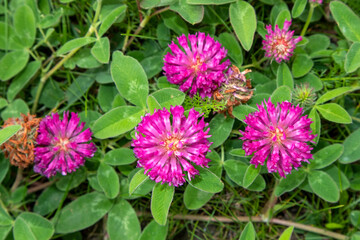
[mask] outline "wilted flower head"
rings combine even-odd
[[[285,20],[283,29],[279,29],[278,25],[275,26],[274,32],[271,25],[267,25],[266,28],[268,32],[268,35],[266,35],[266,40],[263,40],[263,49],[266,51],[265,56],[270,58],[274,57],[277,62],[279,63],[284,60],[287,61],[292,55],[297,43],[301,41],[302,37],[293,38],[294,31],[288,31],[292,21]]]
[[[193,35],[189,34],[187,38],[184,34],[177,38],[181,48],[173,42],[169,46],[172,52],[167,53],[164,58],[164,65],[163,69],[169,82],[175,84],[180,85],[180,90],[184,92],[188,91],[190,88],[189,95],[192,96],[198,92],[203,99],[205,96],[211,97],[213,91],[217,89],[225,79],[224,72],[230,64],[229,59],[221,63],[221,61],[226,57],[227,51],[225,48],[221,48],[221,44],[208,35],[208,36],[200,32]]]
[[[210,152],[209,147],[212,143],[208,141],[209,136],[208,133],[209,129],[203,130],[208,124],[204,122],[204,118],[198,121],[201,116],[198,112],[193,109],[190,110],[188,117],[184,117],[184,110],[182,106],[170,107],[170,112],[164,108],[163,110],[156,110],[152,115],[147,114],[143,117],[141,122],[136,128],[135,138],[132,143],[135,155],[138,159],[138,167],[143,167],[147,175],[153,180],[157,182],[167,183],[176,186],[182,185],[185,181],[184,175],[184,171],[186,172],[190,181],[198,172],[191,163],[205,168],[210,160],[205,157],[208,152]]]
[[[213,96],[215,100],[222,101],[226,101],[226,109],[219,111],[225,114],[228,112],[231,117],[233,117],[232,113],[233,107],[238,105],[243,104],[250,100],[253,94],[253,92],[250,79],[244,76],[252,70],[246,69],[241,72],[234,64],[229,69],[226,75],[226,80],[219,89],[215,91]]]
[[[303,108],[305,108],[309,107],[313,105],[316,99],[316,95],[314,89],[311,87],[310,87],[308,83],[303,84],[297,85],[293,91],[293,101],[292,101],[294,105],[298,105]]]
[[[309,0],[310,3],[317,4],[322,4],[322,1],[324,0]]]
[[[65,175],[74,171],[80,166],[84,164],[85,160],[84,158],[92,158],[96,150],[95,144],[91,142],[87,143],[91,138],[92,133],[89,128],[82,132],[85,124],[83,121],[79,126],[80,119],[77,113],[71,113],[71,116],[69,120],[69,112],[64,112],[62,121],[59,118],[59,114],[54,112],[51,116],[47,116],[40,122],[39,133],[37,140],[37,146],[35,149],[35,160],[34,171],[43,175],[49,178],[59,172],[63,175]]]
[[[26,114],[21,114],[21,118],[11,118],[7,119],[4,123],[3,128],[13,125],[21,125],[21,129],[13,136],[6,142],[0,146],[0,147],[4,152],[6,158],[9,158],[11,165],[17,166],[21,168],[25,168],[32,164],[34,160],[34,143],[37,137],[37,131],[41,118],[36,118],[35,115]]]
[[[246,155],[254,154],[250,162],[256,166],[259,164],[263,165],[267,157],[267,167],[269,172],[278,172],[280,176],[284,177],[291,172],[292,168],[300,167],[302,162],[312,158],[311,152],[312,148],[306,143],[313,140],[316,136],[312,134],[310,127],[311,121],[307,116],[302,116],[303,110],[300,106],[295,106],[286,101],[281,103],[280,102],[276,108],[269,99],[268,102],[265,101],[257,107],[260,110],[248,115],[244,121],[247,125],[244,131],[239,132],[244,136],[239,139],[244,140],[243,145]]]

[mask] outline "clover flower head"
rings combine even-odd
[[[301,41],[302,37],[293,38],[294,31],[288,31],[292,21],[285,20],[284,25],[282,30],[276,24],[274,32],[272,29],[272,25],[267,25],[266,27],[268,34],[263,42],[263,49],[266,51],[265,56],[270,58],[274,58],[280,64],[283,60],[287,62],[292,55],[297,43]]]
[[[49,178],[59,172],[63,175],[65,175],[74,171],[85,163],[85,158],[89,158],[93,157],[96,151],[96,147],[94,143],[90,142],[92,133],[89,128],[82,132],[85,124],[83,121],[79,126],[80,119],[77,113],[71,113],[71,116],[69,120],[69,112],[64,112],[62,121],[59,118],[59,113],[54,113],[50,116],[46,116],[41,122],[38,130],[37,145],[35,152],[34,171]]]
[[[315,4],[322,4],[323,0],[309,0],[310,3]]]
[[[186,93],[189,89],[189,95],[194,96],[198,91],[202,98],[207,97],[211,97],[213,91],[217,89],[225,80],[224,72],[230,64],[230,60],[222,61],[226,56],[227,50],[221,47],[221,44],[208,35],[207,37],[204,33],[199,32],[195,34],[183,35],[177,38],[179,45],[172,42],[169,46],[171,51],[166,54],[164,58],[164,65],[163,69],[169,82],[175,84],[180,85],[180,90]]]
[[[184,108],[181,106],[170,107],[170,113],[167,109],[159,110],[155,110],[153,114],[146,114],[140,123],[136,128],[135,138],[132,143],[135,155],[138,159],[138,167],[143,167],[147,175],[154,181],[164,183],[175,186],[181,186],[185,181],[184,172],[187,172],[189,181],[200,172],[194,168],[193,164],[203,167],[207,167],[207,165],[210,160],[206,158],[206,154],[210,152],[209,148],[212,143],[208,141],[209,135],[208,136],[209,128],[205,130],[208,124],[204,122],[203,118],[199,120],[202,115],[193,109],[190,110],[188,117],[184,117]]]
[[[276,108],[269,98],[268,102],[264,101],[261,105],[257,105],[259,110],[247,116],[245,120],[246,126],[245,131],[239,131],[242,135],[243,145],[246,155],[254,154],[250,162],[256,166],[263,165],[267,158],[267,167],[269,172],[278,172],[281,177],[285,177],[285,175],[290,173],[293,167],[297,168],[301,166],[302,162],[308,162],[312,157],[311,150],[313,149],[306,143],[313,140],[316,136],[312,134],[310,127],[312,121],[306,116],[302,116],[303,112],[302,108],[298,106],[294,106],[287,101],[280,103]]]

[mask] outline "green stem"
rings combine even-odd
[[[274,205],[276,204],[277,198],[275,194],[275,190],[278,184],[279,184],[279,180],[277,179],[275,179],[275,183],[273,188],[272,191],[271,195],[269,199],[265,205],[261,212],[262,213],[261,216],[264,221],[265,222],[269,222],[271,218],[272,213]]]
[[[360,77],[341,77],[339,78],[319,78],[323,81],[329,81],[344,80],[360,80]]]
[[[70,187],[71,184],[73,179],[73,174],[72,174],[66,188],[66,191],[65,191],[60,203],[57,209],[53,219],[54,219],[55,223],[57,223],[58,218],[60,214],[60,211],[68,194]]]
[[[311,19],[312,18],[315,7],[313,4],[310,4],[310,7],[307,19],[301,32],[301,36],[304,36],[310,23]]]
[[[64,58],[60,61],[49,71],[40,79],[40,83],[36,93],[34,103],[32,109],[32,113],[35,114],[37,109],[38,104],[41,94],[43,88],[48,78],[49,78],[69,59],[76,53],[80,50],[81,47],[78,47],[69,52]],[[88,31],[84,37],[88,37],[92,35],[96,29],[95,25],[98,20],[101,8],[101,4],[102,0],[98,0],[98,4],[97,6],[95,15],[91,25],[90,26]]]
[[[23,178],[22,173],[23,173],[23,169],[19,167],[18,166],[17,174],[14,182],[11,188],[11,192],[14,192],[16,190],[20,183]]]
[[[258,61],[253,61],[253,63],[251,64],[245,65],[240,67],[240,69],[244,69],[253,67],[260,68],[260,64],[268,59],[267,57],[264,57]]]

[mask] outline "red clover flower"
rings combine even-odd
[[[175,84],[180,85],[180,90],[184,92],[188,91],[190,88],[189,95],[193,96],[198,92],[201,97],[211,97],[214,90],[215,90],[226,80],[225,77],[224,72],[230,64],[229,59],[221,63],[221,61],[226,57],[227,51],[225,48],[221,48],[221,44],[209,36],[205,36],[205,33],[199,32],[193,35],[189,34],[187,38],[184,34],[177,38],[181,48],[173,42],[169,46],[172,52],[167,53],[164,58],[164,65],[163,69],[169,82]],[[189,47],[189,41],[191,47]]]
[[[187,118],[184,115],[184,108],[181,106],[170,107],[170,113],[167,109],[157,110],[151,115],[148,113],[143,117],[141,122],[136,128],[135,138],[132,143],[135,155],[138,159],[138,167],[144,167],[146,175],[156,182],[167,183],[170,185],[179,186],[185,182],[185,175],[183,171],[187,172],[189,180],[199,173],[191,163],[205,168],[210,160],[205,157],[208,152],[210,152],[209,148],[212,143],[208,141],[209,136],[208,133],[210,129],[204,130],[208,125],[203,118],[199,121],[198,120],[202,115],[193,109],[191,109]]]
[[[37,140],[37,146],[35,149],[34,171],[43,175],[49,178],[59,172],[63,175],[65,175],[74,171],[80,166],[84,164],[85,160],[84,158],[91,158],[96,151],[96,147],[94,143],[90,142],[92,133],[89,128],[82,132],[85,124],[83,121],[79,127],[80,118],[79,118],[77,113],[71,113],[71,117],[69,120],[69,112],[64,112],[63,116],[63,120],[59,120],[59,113],[54,113],[50,116],[46,116],[40,123]]]
[[[279,29],[278,25],[275,26],[275,31],[273,31],[271,25],[267,25],[266,28],[268,32],[268,35],[266,35],[266,40],[263,40],[263,49],[266,51],[265,56],[270,58],[274,57],[277,62],[281,63],[282,60],[287,61],[292,55],[297,43],[301,41],[302,37],[293,38],[294,31],[288,31],[292,21],[285,20],[283,29]]]
[[[261,105],[257,105],[259,110],[247,116],[244,122],[248,125],[245,130],[239,132],[244,136],[239,139],[244,140],[243,145],[246,155],[254,154],[250,162],[256,166],[263,165],[267,157],[267,167],[269,172],[278,172],[281,177],[285,177],[285,175],[290,173],[293,167],[296,168],[301,166],[301,162],[308,162],[312,157],[311,151],[312,149],[306,142],[313,140],[316,136],[312,134],[310,127],[311,121],[307,116],[302,116],[303,112],[302,108],[298,106],[294,106],[290,103],[286,101],[281,103],[276,107],[271,103],[269,98],[268,102],[264,101]]]

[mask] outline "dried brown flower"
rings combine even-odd
[[[21,125],[22,128],[12,137],[6,142],[1,145],[0,148],[4,153],[6,158],[9,158],[11,165],[17,166],[21,168],[25,168],[32,164],[34,160],[34,145],[37,135],[37,131],[41,118],[38,118],[34,115],[26,114],[28,115],[22,114],[20,118],[11,118],[7,119],[4,123],[3,128],[13,125]]]
[[[241,72],[235,65],[232,65],[227,74],[227,79],[225,83],[218,89],[213,93],[213,98],[218,101],[226,101],[226,109],[219,112],[226,115],[226,111],[231,117],[235,117],[232,115],[233,107],[245,103],[249,101],[253,94],[253,92],[251,84],[251,80],[246,78],[244,75],[252,71],[247,69]]]

